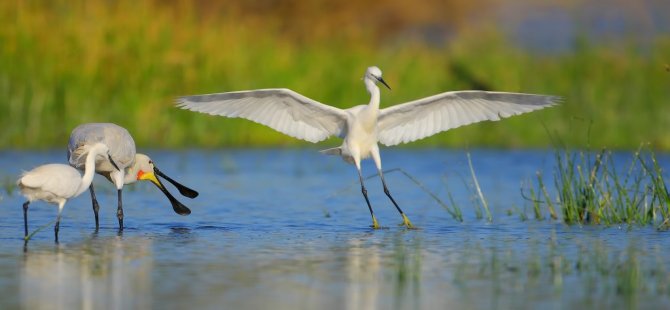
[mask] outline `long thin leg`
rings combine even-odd
[[[28,207],[30,203],[30,201],[26,201],[23,205],[24,221],[24,237],[27,237],[28,235],[28,230],[27,215]]]
[[[99,228],[99,204],[96,197],[94,190],[93,184],[91,183],[89,190],[91,195],[92,203],[92,207],[94,212],[96,229],[97,231]]]
[[[55,237],[55,243],[59,243],[58,235],[59,233],[60,215],[60,213],[57,218],[57,219],[56,223],[54,227]]]
[[[58,238],[61,215],[64,205],[65,202],[60,202],[58,208],[58,213],[56,223],[54,227],[55,239],[55,243],[59,243],[59,238]]]
[[[117,191],[118,195],[118,202],[117,217],[119,221],[119,230],[123,230],[123,218],[124,218],[122,202],[122,189],[118,189]]]
[[[371,155],[373,159],[378,170],[378,173],[382,182],[383,188],[386,195],[391,201],[395,207],[402,217],[404,222],[400,225],[403,225],[409,228],[415,228],[411,223],[408,218],[391,195],[389,190],[386,184],[382,170],[381,160],[378,147],[375,145],[371,150]]]
[[[385,182],[385,180],[383,174],[381,170],[379,170],[379,174],[382,181],[384,192],[387,196],[392,202],[402,217],[403,221],[402,225],[406,226],[408,228],[414,228],[414,227],[408,218],[399,206],[391,195]]]
[[[372,209],[367,193],[367,189],[365,187],[363,179],[360,168],[360,163],[356,162],[357,169],[361,186],[361,190],[363,195],[365,199],[371,215],[373,223],[372,228],[376,229],[380,228],[380,227]]]

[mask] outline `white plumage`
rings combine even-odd
[[[312,142],[319,142],[331,136],[340,136],[342,131],[345,127],[348,114],[343,110],[322,104],[316,101],[301,95],[289,89],[263,89],[257,90],[223,93],[184,97],[179,99],[180,107],[194,111],[233,118],[244,118],[267,126],[292,137]]]
[[[30,201],[40,200],[54,204],[58,204],[64,201],[68,198],[77,196],[82,193],[77,191],[81,188],[82,177],[78,171],[69,166],[61,164],[45,164],[23,174],[21,178],[17,183],[20,188],[23,195]]]
[[[67,165],[59,164],[48,164],[37,167],[29,171],[25,172],[17,182],[21,192],[28,200],[23,206],[24,210],[24,220],[25,236],[28,237],[27,214],[28,205],[34,201],[39,200],[58,205],[58,215],[55,230],[55,238],[58,243],[58,232],[61,214],[63,207],[68,199],[78,196],[88,188],[93,179],[96,161],[106,157],[109,160],[108,147],[104,144],[100,143],[96,143],[85,146],[86,152],[84,163],[84,176],[80,175],[76,169]],[[110,166],[115,167],[114,162],[110,160]]]
[[[391,196],[384,180],[378,146],[378,142],[388,146],[411,142],[454,128],[486,120],[496,121],[508,117],[548,107],[556,104],[560,101],[560,97],[530,94],[480,91],[463,91],[447,92],[383,109],[379,109],[380,91],[376,84],[378,81],[388,87],[382,76],[381,69],[373,66],[368,68],[363,79],[371,98],[369,104],[357,106],[347,109],[341,109],[326,105],[306,97],[288,89],[264,89],[180,97],[177,101],[177,106],[183,109],[220,116],[245,118],[267,126],[290,136],[312,142],[318,142],[332,136],[337,136],[344,139],[342,146],[322,151],[327,154],[339,155],[348,162],[355,164],[358,170],[362,191],[373,219],[373,227],[379,227],[369,202],[360,169],[360,161],[371,156],[375,162],[386,194],[403,217],[403,224],[411,228],[411,223]]]
[[[504,118],[537,110],[554,105],[560,101],[560,97],[529,94],[479,91],[458,91],[444,93],[394,106],[380,110],[378,122],[379,142],[388,146],[415,141],[451,129],[466,125],[483,121],[497,121]]]

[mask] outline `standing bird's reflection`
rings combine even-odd
[[[29,252],[25,254],[20,274],[20,286],[22,306],[27,309],[138,309],[151,308],[153,257],[151,250],[151,239],[132,239],[115,237],[110,239],[100,240],[90,240],[86,243],[78,245],[71,245],[66,248],[60,247],[52,251]]]

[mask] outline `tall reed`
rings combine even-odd
[[[669,227],[670,196],[663,172],[653,151],[641,146],[633,155],[630,163],[625,171],[618,171],[619,164],[611,151],[604,149],[596,153],[581,151],[557,150],[555,153],[556,165],[553,178],[555,198],[550,195],[541,174],[538,174],[538,180],[530,194],[530,199],[536,205],[545,204],[553,219],[558,218],[567,224],[598,224],[613,225],[617,224],[640,225],[655,224],[664,229]],[[559,208],[561,217],[555,216],[554,205]]]

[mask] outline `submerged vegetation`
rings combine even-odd
[[[309,5],[310,1],[264,2],[227,1],[220,4],[213,1],[4,1],[0,2],[0,148],[46,148],[63,146],[71,129],[83,122],[114,122],[128,128],[142,147],[300,146],[302,142],[245,120],[225,120],[175,109],[172,101],[180,95],[285,86],[320,101],[344,108],[368,101],[359,79],[368,65],[379,65],[394,90],[383,94],[383,107],[445,91],[471,88],[558,95],[565,97],[564,105],[502,122],[473,125],[426,139],[412,145],[446,146],[541,147],[550,146],[540,124],[568,137],[575,119],[593,119],[595,147],[634,148],[642,141],[649,141],[655,149],[670,150],[670,119],[664,111],[670,97],[670,74],[664,69],[670,53],[669,37],[652,38],[645,48],[625,43],[615,46],[592,44],[585,38],[576,41],[569,52],[544,54],[522,49],[506,34],[485,25],[480,27],[461,26],[469,14],[484,6],[466,1],[429,1],[439,9],[426,10],[415,4],[392,0],[381,7],[374,1],[361,1],[354,5]],[[384,14],[361,20],[358,12],[380,11]],[[430,39],[431,27],[450,30]],[[580,146],[579,138],[566,138],[569,146]]]
[[[668,266],[663,260],[662,247],[653,246],[653,250],[643,250],[646,241],[641,240],[619,244],[586,234],[565,244],[559,235],[536,232],[544,238],[530,237],[524,250],[518,250],[523,241],[517,240],[497,246],[490,246],[473,240],[473,244],[466,245],[457,260],[459,262],[453,280],[464,284],[471,278],[488,279],[496,279],[491,288],[483,287],[474,294],[470,292],[463,292],[462,298],[475,298],[484,294],[483,290],[490,289],[498,296],[523,295],[530,291],[543,291],[539,298],[544,302],[548,296],[563,296],[563,302],[567,299],[576,300],[574,304],[599,308],[617,308],[624,304],[626,308],[642,308],[660,296],[666,296],[670,287]],[[584,289],[574,288],[583,285]],[[592,297],[596,295],[603,296],[596,298]],[[528,300],[525,296],[521,300]]]

